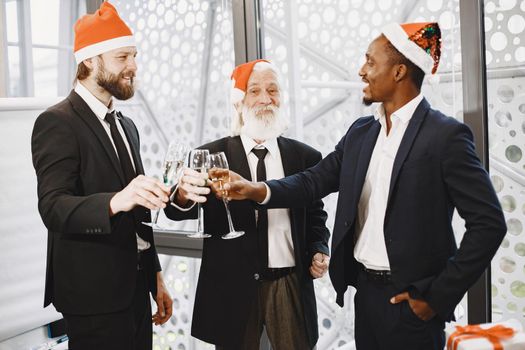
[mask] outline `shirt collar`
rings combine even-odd
[[[274,138],[267,140],[261,144],[257,144],[253,139],[245,135],[240,135],[244,150],[247,157],[249,155],[253,148],[260,148],[264,147],[268,149],[268,153],[273,157],[276,158],[279,150],[278,147],[277,138]]]
[[[409,122],[413,115],[417,107],[423,99],[422,93],[419,93],[418,95],[407,103],[397,110],[391,115],[392,119],[397,119],[401,120],[405,124]],[[385,118],[385,113],[383,104],[381,103],[374,112],[374,118],[377,120],[381,120]]]
[[[74,90],[74,91],[84,100],[89,107],[99,119],[104,120],[107,113],[111,113],[114,111],[113,100],[111,100],[109,108],[106,106],[99,100],[78,80]]]

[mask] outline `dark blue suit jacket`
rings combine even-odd
[[[444,321],[452,318],[454,309],[470,286],[476,281],[490,262],[506,232],[506,226],[499,202],[488,176],[476,155],[471,132],[467,126],[431,108],[427,101],[422,100],[410,121],[401,143],[394,162],[384,224],[384,235],[393,281],[400,289],[413,292],[426,300]],[[371,156],[381,125],[371,116],[359,119],[352,125],[333,151],[315,166],[301,173],[279,180],[267,182],[272,192],[269,207],[294,207],[339,191],[332,245],[330,276],[337,293],[337,303],[343,307],[343,297],[348,285],[356,286],[358,266],[353,254],[355,235],[355,226],[358,204]],[[454,208],[466,222],[466,231],[461,244],[457,247],[451,223]]]

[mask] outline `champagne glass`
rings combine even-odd
[[[177,184],[182,173],[183,168],[190,149],[187,145],[177,142],[170,142],[164,158],[162,179],[164,184],[167,186],[172,187]],[[152,221],[153,222],[142,222],[142,224],[155,228],[160,228],[157,222],[161,210],[157,210]]]
[[[190,168],[202,173],[207,173],[209,166],[208,161],[209,151],[205,149],[195,149],[190,152],[189,163]],[[197,203],[197,209],[198,213],[197,222],[197,232],[187,235],[188,237],[193,238],[208,238],[212,236],[204,232],[203,216],[204,217],[203,209],[200,203]]]
[[[226,156],[225,156],[224,152],[217,152],[219,153],[214,153],[209,156],[209,163],[211,178],[212,182],[218,182],[221,191],[223,191],[223,185],[230,181],[229,172],[229,168]],[[239,237],[246,233],[243,231],[236,231],[233,225],[229,208],[229,203],[225,196],[223,196],[222,199],[225,206],[229,227],[229,232],[221,237],[224,239],[231,239]]]

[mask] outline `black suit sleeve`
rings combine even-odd
[[[197,219],[198,214],[197,211],[197,205],[195,204],[192,209],[191,209],[187,211],[182,211],[171,205],[171,202],[164,210],[165,215],[171,220],[180,221],[193,219]]]
[[[445,150],[441,162],[441,168],[449,195],[460,216],[465,220],[466,231],[455,256],[449,259],[444,269],[432,282],[428,289],[423,293],[423,297],[444,320],[451,314],[467,290],[480,276],[487,267],[498,248],[506,232],[506,225],[500,205],[488,175],[477,158],[472,140],[473,138],[469,128],[462,124],[454,124],[445,143]]]
[[[109,202],[115,193],[98,193],[85,196],[79,193],[81,164],[79,145],[74,133],[65,118],[61,118],[53,112],[44,112],[35,122],[32,137],[32,145],[33,164],[36,171],[38,186],[38,208],[44,223],[50,231],[64,233],[87,234],[111,234],[111,222],[109,214]]]
[[[329,154],[316,165],[304,171],[284,178],[279,180],[271,180],[266,182],[270,189],[271,193],[270,201],[266,204],[268,208],[291,208],[304,207],[306,204],[322,198],[331,193],[338,191],[339,187],[340,173],[341,165],[344,153],[344,146],[347,135],[340,140],[334,151]]]
[[[326,226],[327,214],[324,210],[324,205],[322,200],[318,199],[313,201],[306,209],[306,236],[308,253],[311,259],[318,252],[329,256],[329,250],[328,243],[330,232]],[[310,167],[318,163],[321,159],[321,154],[318,152],[314,152],[307,160],[307,166]]]

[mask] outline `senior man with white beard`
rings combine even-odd
[[[247,234],[235,239],[225,240],[220,237],[229,231],[224,204],[213,196],[203,197],[210,190],[204,186],[207,181],[199,174],[187,168],[178,189],[175,201],[179,208],[170,206],[164,211],[174,221],[197,217],[195,208],[184,212],[195,201],[204,202],[204,229],[213,236],[204,241],[202,261],[196,294],[192,325],[192,335],[202,340],[216,345],[217,349],[258,349],[264,325],[273,349],[299,350],[312,349],[318,340],[317,311],[312,279],[322,277],[328,269],[328,244],[329,232],[325,225],[326,217],[321,200],[310,203],[307,208],[259,210],[249,201],[233,202],[230,206],[232,218],[236,228]],[[321,154],[303,143],[280,136],[287,128],[287,120],[280,112],[280,87],[276,66],[265,60],[255,60],[236,67],[232,75],[232,101],[234,105],[233,136],[223,138],[202,146],[212,152],[225,152],[231,169],[252,180],[277,179],[299,172],[316,164],[321,158]]]

